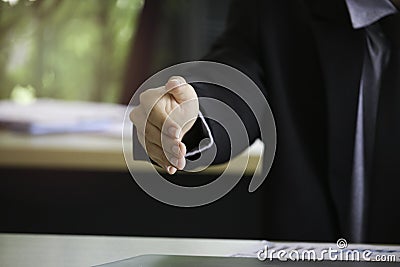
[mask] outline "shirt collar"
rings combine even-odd
[[[392,4],[390,0],[346,0],[346,2],[350,16],[353,28],[357,29],[365,27],[370,25],[374,23],[382,18],[387,16],[398,12],[397,8]]]

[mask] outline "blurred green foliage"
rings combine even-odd
[[[37,97],[46,97],[73,100],[84,100],[110,102],[117,102],[123,85],[125,63],[135,31],[137,18],[143,4],[143,0],[0,0],[0,98],[4,99],[9,98],[15,88],[27,87],[34,88]]]

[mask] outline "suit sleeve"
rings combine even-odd
[[[263,87],[263,73],[259,61],[260,56],[259,37],[259,1],[233,1],[229,13],[226,28],[224,32],[213,46],[210,51],[203,59],[204,60],[226,64],[239,70],[251,78],[264,93],[265,91]],[[201,83],[192,83],[199,97],[207,97],[219,100],[231,107],[240,118],[246,129],[247,135],[242,138],[248,138],[250,143],[254,142],[260,135],[260,131],[256,119],[249,106],[238,96],[227,89],[216,85]],[[226,162],[235,155],[231,155],[231,146],[229,134],[221,124],[213,120],[208,118],[207,110],[202,111],[205,118],[205,123],[198,119],[194,126],[187,134],[183,140],[189,151],[197,150],[200,140],[206,137],[210,138],[209,133],[204,129],[208,127],[211,133],[213,141],[217,149],[217,154],[213,162],[215,164]],[[200,108],[202,107],[200,98]],[[247,148],[243,145],[243,149]],[[245,87],[243,93],[245,93]]]

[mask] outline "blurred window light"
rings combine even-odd
[[[19,90],[21,84],[28,84],[35,88],[35,93],[37,97],[104,102],[117,102],[120,98],[120,94],[122,89],[127,56],[136,32],[137,19],[143,5],[143,0],[109,0],[105,1],[91,0],[80,1],[60,0],[1,0],[0,5],[0,99],[8,99],[13,95],[20,95]]]
[[[18,0],[2,0],[2,1],[7,3],[7,2],[11,5],[16,5],[18,2]]]
[[[11,93],[10,97],[13,102],[20,104],[28,104],[33,103],[36,99],[35,94],[35,90],[31,85],[25,86],[18,85],[14,87]]]

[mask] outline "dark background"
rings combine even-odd
[[[258,239],[267,238],[264,234],[263,227],[268,209],[263,200],[263,186],[254,193],[247,193],[249,179],[243,178],[239,183],[228,195],[213,203],[205,206],[194,208],[182,208],[166,205],[152,198],[139,188],[128,172],[64,171],[17,169],[2,169],[0,173],[1,179],[0,208],[2,216],[0,223],[0,232],[77,234],[148,236],[187,237],[229,238],[245,238]],[[187,175],[180,175],[173,178],[180,184],[182,180],[191,181],[207,180],[211,177],[202,177]]]

